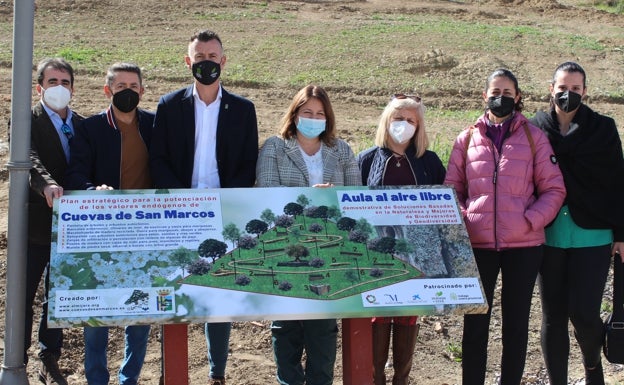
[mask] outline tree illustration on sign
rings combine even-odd
[[[267,208],[268,209],[263,210],[261,214],[260,219],[266,223],[270,226],[271,224],[275,222],[275,219],[276,217],[272,210]]]
[[[225,224],[222,234],[225,240],[232,242],[233,247],[236,247],[236,244],[241,236],[241,232],[239,228],[233,223],[230,223],[226,225]]]
[[[304,194],[300,194],[297,198],[296,202],[302,206],[303,208],[307,207],[310,203],[310,201],[308,197]]]
[[[257,236],[266,232],[268,228],[268,224],[263,221],[258,219],[253,219],[247,223],[246,228],[245,226],[245,231],[251,234],[253,234]]]
[[[342,216],[341,210],[335,205],[333,205],[328,207],[327,217],[334,220],[335,221],[339,220]]]
[[[211,258],[213,264],[218,258],[219,258],[225,254],[227,250],[227,246],[224,242],[214,239],[205,239],[200,245],[198,249],[198,253],[201,257],[206,258]]]
[[[277,216],[275,219],[275,225],[283,228],[287,228],[293,225],[295,221],[293,217],[289,215],[284,214],[284,215]]]
[[[179,248],[173,251],[170,257],[171,262],[172,262],[176,265],[180,266],[182,270],[182,276],[184,276],[185,268],[198,258],[196,254],[192,251],[183,247],[179,247]]]
[[[337,228],[340,230],[349,232],[350,231],[354,229],[356,224],[356,220],[349,217],[341,217],[337,222]]]
[[[257,238],[254,237],[246,234],[247,235],[242,235],[239,239],[238,244],[240,249],[241,248],[247,250],[249,250],[257,246],[258,242]]]
[[[370,250],[376,251],[382,253],[390,254],[394,253],[395,249],[396,242],[395,238],[391,237],[381,237],[370,240],[367,245]]]
[[[294,202],[291,202],[286,204],[283,210],[286,215],[297,217],[297,216],[302,214],[304,209],[302,205],[299,204]]]
[[[394,252],[400,255],[405,255],[414,251],[414,247],[407,240],[403,238],[400,238],[396,240],[394,248]]]
[[[294,258],[294,262],[301,262],[300,258],[305,258],[309,256],[309,251],[307,248],[302,245],[298,244],[293,244],[295,245],[290,245],[286,246],[285,251],[288,256],[292,258]]]

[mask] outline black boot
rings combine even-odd
[[[591,369],[585,367],[585,385],[605,385],[602,365],[600,360],[597,365]]]
[[[38,355],[41,361],[41,366],[38,375],[39,379],[43,384],[48,385],[68,385],[67,381],[62,374],[58,365],[58,358],[55,354],[47,352],[43,352]]]

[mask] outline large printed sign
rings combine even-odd
[[[378,188],[357,187],[313,188],[263,188],[172,190],[74,191],[55,201],[50,281],[49,324],[53,327],[235,321],[262,319],[303,319],[465,313],[484,313],[487,309],[470,244],[452,189],[444,186],[403,186]]]

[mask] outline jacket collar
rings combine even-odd
[[[516,111],[511,119],[511,123],[509,128],[509,132],[512,133],[524,124],[527,120],[520,112]],[[484,136],[487,129],[488,122],[487,112],[478,119],[475,125]]]
[[[323,143],[321,147],[323,166],[323,181],[330,181],[335,169],[338,167],[339,159],[338,146],[336,145],[331,147],[326,145]],[[307,167],[301,154],[301,150],[295,137],[284,139],[285,145],[285,153],[302,172],[308,177]]]

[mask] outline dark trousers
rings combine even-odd
[[[286,385],[331,385],[333,381],[333,375],[336,356],[337,335],[338,331],[336,319],[317,319],[315,320],[273,321],[271,326],[274,355],[277,368],[277,379],[279,384]],[[301,362],[304,348],[307,356],[305,370]]]
[[[540,272],[539,281],[543,313],[541,333],[541,345],[551,385],[568,384],[568,360],[570,344],[568,330],[568,319],[572,322],[575,336],[583,356],[583,364],[590,368],[597,366],[601,358],[601,350],[604,334],[603,322],[600,316],[600,309],[605,285],[611,261],[611,245],[604,246],[566,249],[545,246],[544,260]]]
[[[525,365],[528,337],[528,327],[532,296],[535,282],[543,258],[543,247],[518,248],[498,251],[478,249],[473,250],[489,309],[486,314],[468,314],[464,316],[464,326],[462,342],[462,385],[483,385],[485,381],[489,328],[494,292],[499,271],[502,275],[501,309],[502,319],[502,349],[500,385],[515,385],[520,384]]]
[[[28,246],[27,256],[25,320],[24,349],[24,356],[25,362],[28,362],[27,351],[31,345],[31,337],[33,326],[34,313],[33,308],[34,301],[42,276],[45,271],[45,288],[44,299],[41,318],[39,323],[38,336],[40,351],[39,355],[46,353],[53,353],[57,358],[60,357],[63,337],[62,329],[48,329],[47,324],[48,300],[49,278],[49,269],[45,268],[49,266],[50,258],[50,245],[40,245],[29,243]]]
[[[226,367],[229,351],[229,345],[232,322],[220,322],[218,323],[204,323],[205,335],[207,346],[207,355],[210,366],[209,378],[225,378]]]
[[[418,333],[419,325],[405,325],[393,323],[372,322],[373,352],[373,379],[374,385],[386,385],[385,366],[389,353],[390,340],[392,336],[393,356],[393,367],[394,373],[392,381],[392,385],[407,385],[409,382],[409,374],[412,368],[413,356]]]

